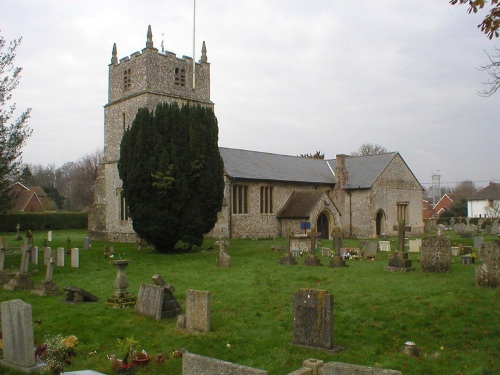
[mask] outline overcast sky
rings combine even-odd
[[[442,186],[470,179],[482,187],[492,180],[500,182],[499,150],[500,144],[500,93],[486,98],[477,94],[489,76],[477,69],[488,61],[486,52],[492,53],[495,43],[500,47],[500,40],[490,41],[477,27],[485,13],[468,15],[466,6],[451,6],[447,0],[359,0],[355,1],[299,0],[196,0],[195,60],[199,61],[202,42],[206,41],[208,60],[211,64],[211,97],[219,123],[219,146],[293,155],[322,151],[328,159],[355,151],[362,143],[375,143],[400,153],[423,186],[428,188],[432,174],[440,174]],[[193,0],[84,0],[0,0],[0,33],[6,40],[23,37],[15,63],[23,68],[21,83],[13,95],[18,109],[33,108],[29,124],[34,131],[23,150],[23,162],[60,166],[92,152],[103,145],[103,107],[107,101],[108,69],[113,43],[117,43],[118,59],[145,48],[147,27],[151,25],[155,47],[173,52],[179,56],[193,56]]]

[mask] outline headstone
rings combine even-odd
[[[19,271],[15,273],[14,277],[4,284],[4,289],[12,291],[15,290],[23,290],[32,289],[33,283],[30,278],[28,272],[31,249],[25,245],[23,245],[21,263]]]
[[[480,248],[478,254],[482,261],[481,266],[475,268],[475,278],[477,287],[487,287],[496,288],[500,286],[500,268],[499,264],[500,258],[500,246],[492,242],[484,242]]]
[[[87,235],[84,240],[84,250],[89,250],[91,246],[90,243],[90,239]]]
[[[300,252],[298,249],[292,250],[291,245],[291,235],[290,231],[288,231],[287,236],[287,244],[284,256],[278,261],[279,264],[288,265],[297,265],[297,261],[294,258],[299,256]]]
[[[38,256],[39,248],[36,246],[32,246],[31,253],[31,263],[37,265],[38,265]]]
[[[57,266],[62,267],[64,267],[65,259],[64,261],[65,255],[65,250],[63,247],[59,247],[58,249],[57,247]]]
[[[342,239],[341,228],[339,227],[335,227],[332,233],[333,237],[333,244],[334,248],[333,251],[333,255],[328,265],[330,267],[345,267],[347,266],[345,261],[342,257],[341,255]]]
[[[55,295],[59,294],[59,289],[53,280],[54,263],[54,259],[52,257],[47,265],[46,274],[45,280],[36,286],[31,292],[35,294],[41,296]]]
[[[52,231],[48,231],[47,234],[47,240],[48,242],[52,242]]]
[[[418,239],[410,239],[409,242],[409,252],[420,252],[420,250],[422,243],[422,239],[420,238],[416,238]]]
[[[391,251],[390,241],[379,241],[380,252],[381,251],[387,251],[387,252]]]
[[[333,334],[333,295],[324,290],[308,289],[300,289],[295,293],[293,305],[293,344],[296,345],[332,351],[341,350],[334,345]]]
[[[53,258],[53,256],[52,251],[50,247],[44,247],[43,249],[44,265],[46,266],[48,265],[51,258]]]
[[[420,259],[421,268],[423,272],[451,272],[451,243],[449,237],[437,236],[431,236],[422,239]]]
[[[188,289],[186,292],[186,311],[185,322],[187,330],[193,332],[210,332],[210,292]]]
[[[479,249],[481,245],[484,241],[483,237],[474,237],[473,240],[473,247],[477,249]]]
[[[364,258],[367,259],[375,259],[377,254],[378,247],[376,242],[374,241],[368,241],[365,243],[364,250]]]
[[[156,285],[146,284],[141,284],[135,310],[139,314],[148,316],[158,320],[174,317],[181,313],[181,308],[177,301],[173,295],[175,289],[172,284],[166,284],[163,280],[160,275],[155,275],[151,278]]]
[[[226,253],[225,249],[228,243],[224,240],[220,240],[216,242],[218,243],[220,248],[218,254],[216,262],[216,265],[220,267],[230,267],[231,265],[231,257]]]
[[[402,375],[402,372],[395,370],[385,369],[374,367],[364,366],[352,364],[337,362],[330,362],[325,364],[322,368],[322,374],[325,375]]]
[[[198,355],[187,352],[184,352],[182,359],[182,374],[185,375],[267,375],[268,371],[248,367],[229,362],[227,362],[212,358]]]
[[[32,313],[32,309],[30,305],[19,299],[1,302],[2,331],[3,359],[0,363],[8,367],[16,369],[23,372],[29,372],[39,370],[42,366],[36,363],[35,357]]]
[[[0,240],[0,285],[9,282],[10,278],[8,274],[4,271],[5,256],[7,249],[8,249],[7,244],[4,237],[3,236]]]
[[[74,303],[85,302],[97,302],[99,298],[84,289],[72,286],[66,286],[68,287],[63,287],[66,292],[66,296],[65,300],[68,302]]]
[[[18,241],[21,240],[22,240],[22,235],[21,237],[20,231],[21,227],[19,223],[16,226],[16,236],[14,240]]]
[[[460,254],[460,247],[451,247],[451,255],[454,256],[459,256]]]
[[[332,253],[332,251],[327,247],[321,247],[321,255],[325,257],[330,257]]]
[[[79,249],[77,248],[72,248],[71,251],[71,267],[74,268],[79,268]]]

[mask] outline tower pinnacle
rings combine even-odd
[[[111,64],[116,64],[118,63],[117,54],[117,50],[116,43],[113,44],[112,55]]]
[[[149,24],[147,34],[147,39],[146,48],[154,48],[153,44],[152,35],[151,27]]]
[[[207,62],[207,51],[205,43],[205,41],[203,41],[202,46],[202,53],[200,61],[203,62]]]

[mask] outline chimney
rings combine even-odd
[[[340,154],[336,155],[336,162],[337,160],[335,173],[336,177],[336,182],[335,189],[343,189],[348,182],[348,173],[345,166],[345,158],[348,157],[344,154]]]

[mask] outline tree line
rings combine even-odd
[[[49,164],[45,166],[38,164],[23,164],[21,168],[21,172],[17,181],[26,186],[38,186],[42,187],[48,197],[44,202],[44,208],[49,211],[58,210],[80,211],[88,209],[94,200],[94,182],[97,177],[99,164],[103,157],[103,149],[97,149],[74,162],[66,162],[62,166],[57,168],[54,164]]]

